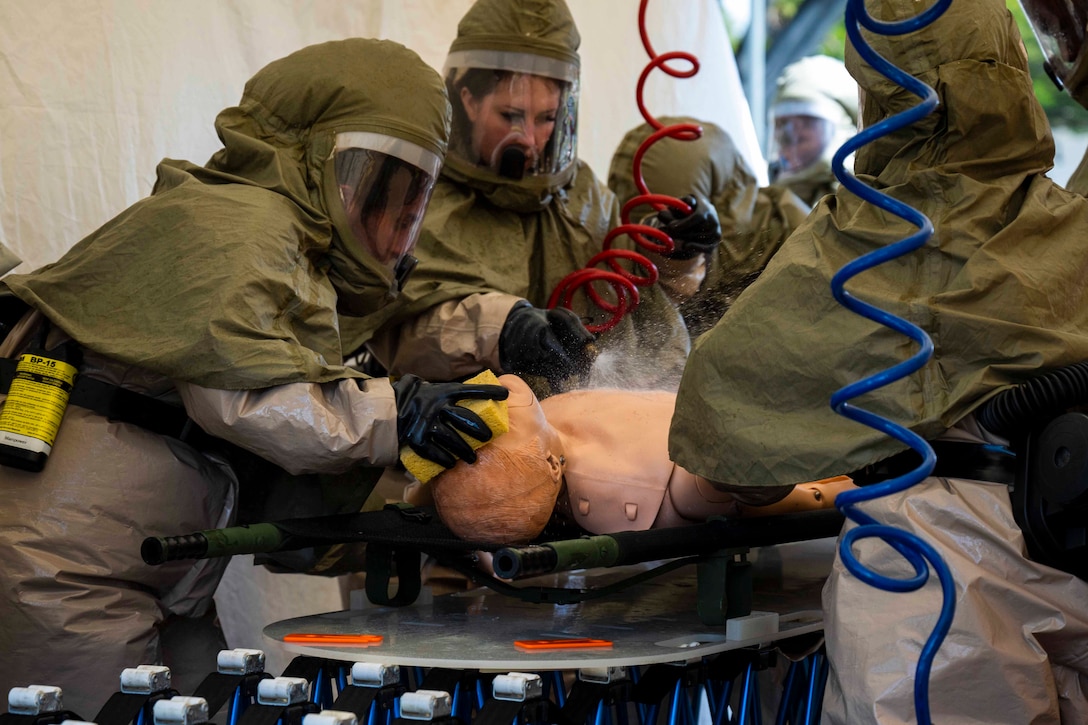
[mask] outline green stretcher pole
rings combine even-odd
[[[261,553],[285,550],[291,537],[271,522],[209,530],[179,536],[159,537],[148,537],[141,545],[141,556],[146,563],[156,565],[170,561],[186,559],[202,559],[242,554]],[[292,548],[303,548],[314,544],[310,542],[291,541]]]
[[[837,536],[844,522],[844,516],[834,508],[820,511],[797,513],[747,519],[717,519],[689,526],[590,536],[520,547],[503,547],[495,552],[492,563],[497,576],[506,579],[516,579],[543,574],[583,568],[618,566],[661,559],[708,555],[723,549],[748,548],[820,538]]]
[[[392,503],[381,510],[255,523],[167,537],[149,537],[142,542],[141,555],[146,563],[154,565],[176,560],[213,558],[243,554],[267,553],[358,542],[381,544],[394,549],[469,552],[479,549],[480,545],[458,539],[437,518],[433,511]]]

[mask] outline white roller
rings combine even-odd
[[[155,725],[195,725],[208,722],[209,718],[209,710],[207,701],[200,697],[176,696],[169,699],[163,699],[155,702],[153,708],[153,717]]]
[[[309,683],[305,678],[291,677],[278,677],[261,680],[258,684],[258,692],[257,699],[259,704],[275,706],[286,706],[305,701],[309,690]]]
[[[542,696],[542,681],[540,675],[517,672],[510,672],[509,674],[496,676],[493,682],[493,697],[498,700],[517,701],[523,701]]]
[[[25,687],[14,687],[9,691],[8,700],[8,712],[12,714],[27,715],[37,715],[47,712],[56,712],[62,710],[62,691],[60,687],[40,685],[32,685]]]
[[[357,686],[376,688],[392,685],[400,682],[400,673],[399,666],[370,663],[358,662],[352,665],[351,675],[353,684]]]
[[[161,691],[169,688],[171,684],[171,672],[168,667],[155,665],[140,665],[135,668],[125,668],[122,672],[120,678],[120,686],[121,692],[129,694],[148,694]]]
[[[222,674],[242,675],[265,671],[265,654],[262,650],[239,648],[227,650],[221,650],[217,656],[217,671]]]
[[[319,713],[313,713],[305,715],[302,721],[302,725],[358,725],[358,721],[354,713],[344,711],[330,710],[323,710]]]
[[[432,690],[419,690],[406,693],[400,697],[400,716],[407,719],[431,721],[436,718],[449,716],[452,711],[452,703],[450,694],[444,691]]]

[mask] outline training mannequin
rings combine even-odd
[[[725,489],[674,464],[667,455],[667,435],[676,395],[670,392],[591,389],[558,394],[539,401],[521,378],[507,374],[499,380],[509,391],[510,430],[476,451],[479,459],[472,467],[459,464],[433,478],[428,487],[442,521],[459,537],[483,543],[519,543],[537,537],[552,517],[595,534],[643,530],[700,523],[712,516],[738,517],[830,508],[838,491],[854,487],[847,476],[752,493]],[[409,491],[409,499],[418,504],[427,498],[424,488]]]

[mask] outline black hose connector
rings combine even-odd
[[[149,537],[144,540],[141,546],[141,557],[148,565],[160,565],[170,561],[186,559],[200,559],[206,557],[208,550],[208,540],[202,532],[185,535],[166,537]]]
[[[978,418],[980,424],[992,433],[1011,439],[1029,431],[1075,405],[1088,403],[1088,362],[1081,362],[1049,372],[1003,391],[988,401],[979,409]]]
[[[508,579],[520,578],[553,572],[558,563],[558,556],[553,547],[534,545],[516,548],[508,547],[500,549],[493,554],[492,565],[495,573],[499,578]]]

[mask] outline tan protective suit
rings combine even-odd
[[[353,39],[311,46],[270,64],[249,80],[239,106],[221,112],[215,126],[225,146],[204,167],[169,159],[160,164],[154,192],[84,239],[59,261],[34,273],[5,277],[6,287],[35,308],[0,350],[7,357],[22,351],[44,313],[52,323],[52,342],[69,335],[81,344],[87,361],[81,373],[184,406],[199,426],[295,474],[327,474],[341,505],[358,510],[384,466],[398,460],[395,399],[388,380],[369,380],[342,365],[338,308],[378,312],[391,285],[387,273],[352,244],[345,243],[322,192],[338,131],[368,131],[409,140],[441,156],[448,137],[448,107],[441,79],[411,51],[392,42]],[[45,471],[35,474],[0,467],[0,650],[0,690],[31,684],[60,685],[66,707],[91,720],[118,686],[121,668],[172,659],[159,650],[159,633],[168,619],[206,612],[225,561],[146,566],[139,555],[142,539],[224,526],[233,510],[236,477],[220,458],[197,451],[188,444],[69,405]],[[258,509],[285,477],[262,479],[254,492]],[[205,661],[188,663],[200,677],[215,668],[213,648]],[[320,497],[317,476],[288,480]],[[188,694],[198,681],[176,677],[173,685]]]
[[[862,179],[932,218],[937,233],[918,251],[856,276],[847,286],[854,295],[921,326],[934,340],[935,355],[921,372],[853,402],[934,440],[957,426],[970,434],[970,412],[996,392],[1041,372],[1088,359],[1088,253],[1088,201],[1059,187],[1045,176],[1053,157],[1053,140],[1033,92],[1018,32],[1002,1],[955,2],[934,25],[906,36],[876,39],[876,51],[937,89],[941,106],[921,121],[859,150],[855,167]],[[852,472],[902,450],[901,443],[833,413],[827,401],[834,390],[905,359],[915,348],[907,339],[842,308],[830,297],[829,280],[844,264],[915,230],[842,189],[819,205],[712,331],[700,338],[685,369],[670,436],[670,452],[679,465],[714,480],[761,487]],[[933,478],[897,498],[869,503],[862,508],[879,520],[902,524],[936,546],[954,568],[957,614],[929,683],[935,722],[1056,722],[1085,722],[1088,583],[1029,560],[1012,520],[1005,487]],[[824,594],[832,674],[825,723],[914,723],[911,689],[918,652],[937,618],[936,580],[915,594],[888,595],[860,583],[837,568]],[[847,65],[865,91],[864,126],[917,103],[917,98],[878,76],[849,48]],[[915,3],[886,0],[866,5],[881,20],[913,15]]]
[[[428,208],[416,254],[421,262],[403,293],[397,317],[372,339],[374,328],[362,325],[355,331],[358,343],[367,342],[379,361],[394,374],[413,372],[427,379],[452,379],[474,374],[486,369],[501,370],[498,351],[499,334],[510,310],[520,298],[544,308],[557,283],[601,251],[605,234],[619,223],[617,199],[580,159],[555,174],[510,180],[451,155],[447,159]],[[611,372],[606,362],[623,369],[626,379],[638,387],[675,389],[691,342],[676,305],[697,288],[703,276],[698,260],[681,263],[655,259],[661,266],[662,284],[640,288],[641,302],[616,328],[603,334],[597,344],[605,354],[596,370],[595,385]],[[576,61],[580,38],[569,11],[561,0],[479,0],[462,19],[452,50],[506,50]],[[602,322],[612,316],[589,304],[578,294],[575,309],[587,322]],[[629,237],[621,237],[616,248],[635,248]]]
[[[696,123],[703,127],[703,135],[694,142],[665,138],[654,143],[642,158],[641,168],[644,181],[649,191],[678,197],[691,193],[703,204],[710,203],[716,211],[721,226],[722,243],[706,261],[706,278],[698,292],[679,307],[693,339],[713,326],[736,297],[761,271],[786,238],[804,219],[810,208],[793,193],[784,187],[759,187],[756,178],[736,149],[729,135],[715,124],[688,117],[663,117],[658,120],[665,125]],[[653,131],[649,124],[642,124],[625,134],[611,161],[608,184],[623,204],[639,193],[633,178],[633,158],[640,145]],[[633,210],[632,219],[638,219],[652,210],[647,206]]]

